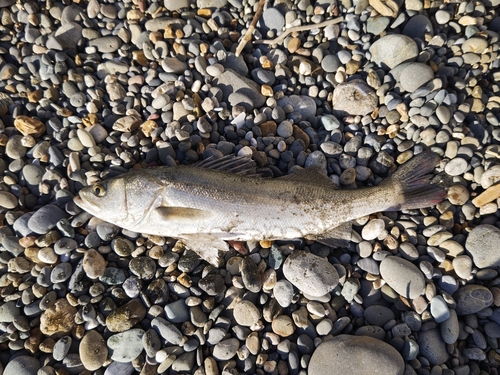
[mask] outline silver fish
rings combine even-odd
[[[220,265],[222,252],[229,249],[227,241],[250,241],[307,238],[330,244],[332,238],[350,239],[350,221],[375,212],[426,207],[439,203],[447,195],[443,188],[430,183],[430,174],[439,160],[438,155],[427,150],[404,164],[390,177],[377,186],[355,189],[335,189],[328,177],[313,169],[301,169],[289,175],[278,178],[266,178],[245,174],[252,168],[251,159],[243,157],[225,158],[219,160],[202,162],[197,166],[154,167],[129,172],[84,188],[75,199],[76,204],[96,217],[135,232],[176,238],[212,264]]]

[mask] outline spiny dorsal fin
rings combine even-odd
[[[221,171],[225,171],[230,173],[246,175],[251,175],[256,174],[255,164],[252,159],[248,156],[243,156],[227,155],[219,158],[212,156],[204,160],[194,164],[194,166],[204,168],[217,170]]]

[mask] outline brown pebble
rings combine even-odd
[[[22,115],[16,117],[14,121],[14,125],[17,130],[24,135],[31,135],[34,137],[38,137],[42,135],[45,131],[45,125],[41,121],[31,117]]]
[[[90,249],[85,252],[83,260],[83,268],[87,276],[91,279],[95,279],[103,275],[105,271],[106,267],[106,262],[103,256],[99,252],[94,249]]]
[[[77,309],[69,304],[68,299],[61,298],[55,302],[53,306],[43,312],[40,318],[40,329],[42,333],[55,339],[63,336],[71,332],[75,324],[74,319]]]
[[[293,128],[293,137],[296,139],[300,139],[304,142],[305,146],[305,150],[306,149],[308,148],[310,143],[310,139],[308,135],[297,125],[294,125]]]
[[[132,328],[136,324],[141,321],[146,316],[147,310],[139,299],[134,299],[119,307],[108,315],[106,319],[106,325],[108,329],[112,332],[122,332]]]
[[[289,42],[287,46],[289,52],[293,54],[294,53],[299,49],[301,45],[301,41],[299,38],[295,37],[289,41]]]
[[[94,371],[102,367],[102,366],[106,361],[108,354],[108,350],[106,342],[100,334],[96,330],[92,330],[87,332],[81,341],[79,348],[79,352],[82,363],[85,368],[90,371]]]
[[[478,196],[472,200],[472,203],[477,207],[481,207],[491,202],[500,197],[500,185],[493,185],[486,190]]]
[[[287,337],[291,335],[295,332],[295,326],[292,319],[287,315],[279,315],[279,316],[272,320],[272,331],[282,337]]]
[[[52,353],[56,341],[53,339],[49,337],[42,341],[39,346],[40,351],[44,352],[45,353]]]
[[[277,124],[273,121],[266,121],[260,125],[261,132],[263,137],[267,136],[271,134],[276,134],[277,128]]]
[[[468,200],[470,196],[468,189],[462,185],[454,185],[449,188],[449,189],[447,193],[447,197],[451,204],[458,205],[463,206]]]

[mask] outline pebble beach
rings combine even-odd
[[[0,0],[0,375],[143,375],[166,374],[226,375],[250,374],[293,375],[371,374],[390,375],[497,375],[500,367],[500,113],[500,0],[457,1],[445,0]],[[377,185],[414,156],[431,149],[441,157],[433,181],[447,188],[447,197],[435,207],[372,214],[354,221],[350,241],[341,248],[303,239],[234,243],[220,268],[212,266],[175,239],[132,232],[91,216],[72,201],[83,187],[134,169],[195,163],[228,155],[249,156],[265,177],[278,178],[301,168],[315,168],[330,178],[332,184],[344,190]]]

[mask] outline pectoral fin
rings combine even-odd
[[[183,221],[191,221],[194,219],[206,218],[212,214],[208,211],[197,209],[185,207],[174,207],[160,206],[155,209],[163,220],[168,221],[182,222]]]
[[[229,250],[229,245],[223,240],[215,236],[208,234],[193,234],[191,235],[184,235],[180,236],[180,240],[186,245],[186,247],[198,254],[200,257],[216,267],[220,267],[223,263],[224,253]]]
[[[305,237],[310,240],[314,240],[318,242],[322,243],[328,246],[337,247],[347,247],[351,241],[352,223],[351,221],[340,224],[339,226],[338,226],[330,230],[319,235]]]

